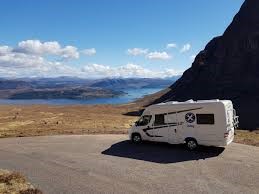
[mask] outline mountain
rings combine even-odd
[[[26,78],[12,79],[8,79],[0,78],[0,99],[82,99],[115,97],[126,94],[124,92],[111,90],[111,89],[89,87],[95,80],[84,79],[73,77],[59,77],[55,78]]]
[[[92,79],[86,79],[74,77],[68,77],[46,78],[28,78],[10,79],[6,79],[0,78],[0,90],[13,89],[43,89],[66,88],[74,88],[76,87],[99,88],[117,90],[137,89],[144,88],[166,88],[170,86],[172,82],[175,82],[181,76],[174,76],[165,79],[155,78],[114,78]]]
[[[100,98],[104,98],[115,97],[125,94],[122,92],[109,90],[107,89],[87,88],[71,88],[67,89],[36,89],[38,90],[33,89],[31,90],[17,91],[14,93],[10,93],[10,95],[6,98],[11,99],[85,99]]]
[[[94,82],[94,80],[90,79],[86,79],[75,77],[61,76],[63,77],[49,78],[21,78],[14,80],[17,81],[18,81],[30,83],[31,87],[35,89],[54,88],[66,88],[88,86]]]
[[[0,78],[0,99],[67,99],[83,99],[105,97],[115,97],[126,94],[128,89],[155,88],[168,88],[172,81],[176,80],[179,77],[174,77],[166,79],[150,78],[119,78],[91,79],[85,79],[74,77],[59,77],[55,78],[28,78],[10,79],[6,79]]]
[[[173,78],[175,80],[179,77],[176,77],[168,79],[150,78],[108,78],[97,81],[89,86],[93,87],[104,88],[108,89],[121,90],[131,89],[148,88],[166,88],[170,86],[172,82]]]
[[[13,80],[9,80],[1,79],[0,82],[0,90],[13,89],[27,88],[31,88],[33,86],[29,83],[24,81]]]
[[[199,53],[193,62],[192,67],[185,71],[182,77],[170,87],[171,90],[153,103],[171,100],[177,100],[182,101],[190,99],[228,99],[232,100],[239,116],[240,116],[240,128],[254,129],[259,128],[259,50],[259,0],[246,0],[223,35],[212,39],[207,45],[204,50]]]

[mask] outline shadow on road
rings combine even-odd
[[[182,145],[173,145],[161,143],[148,142],[138,145],[133,144],[129,141],[123,141],[115,144],[106,150],[101,153],[107,155],[121,157],[134,159],[152,162],[159,163],[174,163],[194,160],[205,159],[218,156],[223,152],[225,148],[215,147],[207,147],[201,146],[195,151],[189,151]]]

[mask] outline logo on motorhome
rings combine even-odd
[[[192,113],[187,113],[185,116],[185,120],[189,123],[193,123],[195,120],[195,115]]]

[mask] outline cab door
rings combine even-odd
[[[152,141],[163,142],[168,142],[168,125],[165,121],[165,115],[167,114],[157,114],[155,115],[154,116],[154,122],[152,128],[153,126],[152,133]]]

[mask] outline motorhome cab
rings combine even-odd
[[[141,117],[130,130],[129,133],[130,139],[135,143],[139,143],[143,140],[151,141],[164,142],[172,144],[180,144],[185,143],[188,149],[193,150],[199,145],[214,146],[225,146],[231,143],[234,138],[234,130],[238,124],[238,118],[230,100],[206,100],[196,101],[190,100],[185,102],[169,102],[152,105],[145,109]]]

